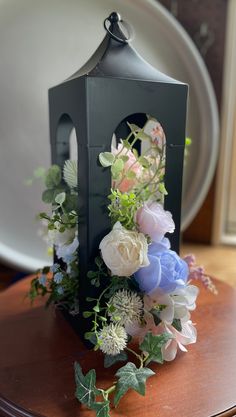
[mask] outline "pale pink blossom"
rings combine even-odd
[[[154,126],[150,133],[152,140],[152,142],[161,147],[165,144],[166,140],[164,131],[160,123],[158,121]]]
[[[163,359],[166,361],[171,361],[175,359],[177,353],[178,347],[182,351],[187,352],[186,345],[192,344],[196,342],[197,338],[197,332],[191,320],[185,322],[181,322],[182,328],[181,332],[175,329],[172,325],[164,324],[163,323],[158,326],[160,334],[165,332],[171,335],[173,337],[163,346],[162,351]]]
[[[139,230],[143,233],[149,235],[153,242],[160,242],[164,236],[167,232],[172,233],[174,232],[175,226],[171,213],[163,209],[162,205],[156,202],[150,201],[146,203],[137,211],[135,219],[138,225]]]
[[[116,156],[119,152],[119,156],[127,156],[128,160],[125,162],[124,167],[122,174],[125,177],[119,182],[114,182],[113,187],[117,187],[121,192],[127,192],[131,190],[137,183],[140,176],[142,172],[142,166],[137,161],[135,156],[133,152],[124,148],[122,143],[119,143],[117,148],[113,147],[112,148],[112,153]],[[128,171],[132,172],[134,173],[136,177],[131,179],[126,178],[125,175],[126,175]]]

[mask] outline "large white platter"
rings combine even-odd
[[[33,216],[43,208],[40,199],[41,190],[38,183],[31,188],[24,186],[25,179],[30,177],[35,167],[44,165],[48,167],[50,159],[47,96],[48,88],[64,80],[82,66],[98,46],[104,35],[102,23],[105,17],[113,10],[120,12],[123,17],[133,25],[136,33],[134,45],[145,59],[162,71],[190,85],[190,93],[187,134],[192,137],[193,143],[185,172],[184,184],[182,228],[186,227],[199,209],[209,187],[216,163],[218,136],[218,116],[215,99],[210,80],[205,67],[194,45],[186,33],[165,9],[155,0],[0,0],[0,187],[0,256],[4,261],[28,270],[34,269],[50,262],[45,245],[37,234],[38,225]]]

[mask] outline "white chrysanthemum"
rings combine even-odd
[[[63,177],[65,181],[68,185],[69,187],[73,188],[77,187],[77,161],[67,160],[66,159],[63,169]]]
[[[121,325],[112,323],[108,325],[103,327],[98,333],[98,337],[99,343],[100,348],[104,354],[112,355],[116,355],[120,353],[126,346],[127,342],[127,334],[124,328]]]
[[[109,313],[112,321],[117,322],[121,325],[126,325],[133,322],[139,322],[142,311],[143,305],[142,299],[135,293],[130,291],[124,290],[118,290],[112,297],[109,302],[110,307],[111,305],[111,310]]]

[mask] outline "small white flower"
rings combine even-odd
[[[56,249],[56,253],[58,258],[65,258],[69,256],[73,255],[77,248],[78,248],[79,244],[77,237],[75,235],[75,237],[72,243],[59,246]]]
[[[76,188],[77,186],[77,161],[67,160],[64,165],[63,170],[63,175],[64,179],[68,186],[72,188]]]
[[[113,275],[129,277],[141,268],[149,265],[148,255],[147,257],[148,245],[147,240],[143,233],[128,230],[123,227],[120,222],[116,222],[109,234],[104,237],[101,242],[99,247],[101,251],[103,259],[106,265],[111,271]]]
[[[127,341],[127,334],[124,328],[121,325],[112,323],[108,325],[103,327],[98,333],[98,337],[99,345],[100,348],[104,354],[112,355],[116,355],[120,353],[126,347]]]
[[[60,232],[61,225],[59,222],[55,222],[54,225],[54,229],[48,231],[48,238],[50,243],[57,246],[61,246],[71,244],[74,239],[76,232],[76,227],[68,229],[64,229],[66,230],[62,232]]]
[[[139,322],[142,311],[143,305],[142,299],[135,293],[130,291],[124,290],[118,290],[112,297],[109,302],[109,305],[112,307],[109,313],[112,321],[117,322],[121,325],[126,325],[133,322]]]

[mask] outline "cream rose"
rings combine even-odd
[[[149,261],[147,256],[148,246],[147,240],[143,233],[126,230],[118,221],[109,234],[104,237],[100,243],[99,247],[101,251],[104,262],[111,271],[113,275],[122,276],[130,276],[141,268],[149,265]]]

